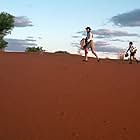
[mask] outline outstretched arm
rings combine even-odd
[[[126,52],[127,54],[130,49],[130,45],[128,49]]]

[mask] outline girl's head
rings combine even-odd
[[[91,28],[89,27],[87,27],[85,28],[87,32],[90,32],[91,30]]]

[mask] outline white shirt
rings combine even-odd
[[[131,45],[129,49],[131,53],[135,52],[137,50],[136,47],[132,46]]]
[[[91,42],[89,41],[93,40],[93,33],[91,32],[87,32],[87,42]]]

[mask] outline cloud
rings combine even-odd
[[[84,31],[81,31],[77,32],[77,34],[82,34],[87,32]]]
[[[95,50],[99,52],[104,52],[113,53],[117,53],[123,49],[118,48],[114,46],[105,46],[107,47],[100,46],[96,47],[98,46],[96,46]]]
[[[15,17],[15,27],[29,27],[33,26],[32,22],[28,17],[24,16],[18,16],[20,17]]]
[[[86,31],[80,31],[75,33],[79,35],[77,36],[81,35],[82,37],[82,35],[85,36],[86,36]]]
[[[111,46],[110,43],[103,41],[96,41],[95,44],[95,50],[101,52],[106,52],[115,53],[120,51],[121,49],[114,46]]]
[[[113,39],[109,41],[118,42],[129,42],[121,39]]]
[[[73,36],[71,37],[73,38],[81,38],[81,36],[75,36],[77,35]]]
[[[140,9],[135,9],[135,10],[125,13],[119,14],[115,16],[114,16],[110,19],[110,23],[111,21],[114,25],[122,27],[139,27],[140,25]]]
[[[25,39],[26,41],[30,41],[35,42],[37,40],[33,39]]]
[[[26,37],[32,39],[35,37],[31,36]]]
[[[97,41],[93,44],[96,44],[94,45],[98,47],[102,46],[106,46],[111,45],[107,42],[103,41]]]
[[[98,35],[98,36],[93,37],[99,39],[109,38],[110,37],[106,37],[102,35]]]
[[[80,43],[74,42],[70,44],[73,46],[71,47],[78,48],[80,49]]]
[[[28,47],[38,46],[37,45],[36,43],[34,39],[33,42],[31,39],[30,41],[26,39],[25,40],[23,39],[16,39],[6,38],[8,39],[4,39],[8,42],[8,48],[7,46],[6,50],[11,51],[15,51],[19,52],[22,51],[26,51],[24,50]]]
[[[135,33],[129,33],[125,31],[118,31],[120,30],[116,31],[118,30],[103,29],[99,29],[92,32],[96,35],[98,36],[96,37],[100,37],[103,38],[104,36],[104,38],[119,37],[140,37],[140,35]]]
[[[121,50],[123,50],[114,46],[111,46],[110,43],[103,41],[96,41],[95,44],[95,50],[99,52],[103,52],[116,53],[120,51]],[[72,46],[77,48],[80,49],[80,44],[76,42],[74,42],[73,44],[72,42]]]
[[[116,39],[112,39],[109,41],[116,42],[120,42],[124,43],[122,42],[127,42],[127,43],[132,41],[132,40],[128,40]],[[138,41],[134,41],[133,39],[133,42],[137,42]]]
[[[140,37],[140,35],[135,33],[129,33],[125,31],[114,30],[106,29],[99,29],[97,30],[93,30],[93,35],[94,33],[95,38],[102,39],[106,38],[119,37]],[[77,32],[77,34],[85,35],[86,37],[86,32],[84,31],[79,31],[81,32]]]

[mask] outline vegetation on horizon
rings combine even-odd
[[[26,52],[44,52],[46,50],[43,50],[43,47],[27,47],[25,51]]]
[[[6,35],[10,34],[13,28],[14,28],[14,24],[15,20],[14,22],[14,16],[10,14],[5,12],[1,12],[0,15],[0,50],[4,50],[7,46],[8,44],[9,43],[5,41],[4,38]]]
[[[69,52],[65,51],[56,51],[55,54],[71,54]]]

